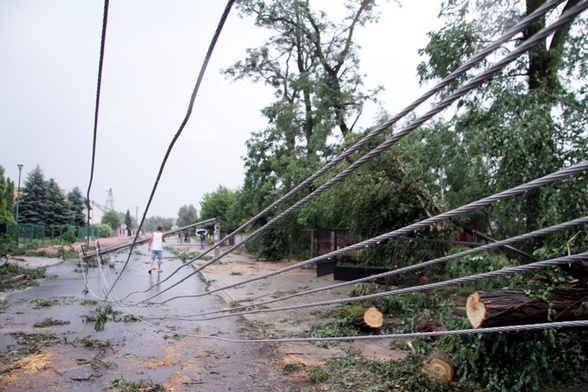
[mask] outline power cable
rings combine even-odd
[[[230,343],[235,343],[244,344],[251,343],[255,344],[270,343],[301,343],[324,342],[358,341],[373,340],[380,340],[385,339],[392,340],[450,336],[469,335],[479,335],[493,333],[519,332],[552,329],[577,328],[584,328],[588,327],[588,320],[574,321],[554,322],[530,324],[513,326],[492,327],[484,328],[426,332],[389,334],[375,335],[346,336],[342,337],[315,337],[293,338],[261,339],[233,339],[216,336],[208,336],[185,334],[184,336],[220,341]]]
[[[210,219],[198,222],[176,229],[165,232],[164,236],[169,236],[179,232],[182,232],[186,229],[193,227],[199,227],[197,226],[205,227],[208,225],[213,224],[217,222],[216,218]],[[191,264],[184,264],[175,270],[167,277],[161,281],[148,287],[147,289],[143,290],[139,290],[133,291],[129,293],[124,297],[120,300],[126,300],[130,295],[145,293],[167,281],[179,271],[183,267]],[[145,244],[151,240],[148,238],[143,240],[134,241],[130,244],[116,245],[108,249],[104,249],[99,253],[101,254],[114,251],[123,249],[131,246]]]
[[[352,251],[361,249],[378,243],[396,236],[408,234],[414,231],[459,215],[470,212],[484,206],[521,194],[530,190],[538,188],[567,177],[588,170],[588,162],[583,162],[568,168],[564,169],[524,184],[479,200],[438,215],[373,238],[336,250],[326,255],[322,255],[308,260],[297,263],[287,267],[236,283],[212,290],[204,294],[193,295],[189,297],[197,297],[210,294],[263,279],[273,276],[323,260]],[[165,303],[184,296],[170,298],[160,303]],[[147,299],[150,300],[158,295],[155,295]]]
[[[304,339],[304,341],[309,341],[309,339]],[[271,340],[271,342],[276,342],[276,340]],[[522,328],[517,327],[519,331]],[[542,326],[543,326],[547,324],[542,324]],[[346,338],[346,340],[349,340],[349,338]],[[402,335],[403,337],[407,335]],[[473,332],[476,333],[480,333],[478,332]],[[323,340],[325,339],[321,339],[319,340]],[[488,329],[487,329],[485,330],[490,330]],[[143,218],[144,219],[145,215]],[[576,325],[578,325],[577,323]],[[544,326],[543,328],[545,328]],[[343,337],[342,339],[344,339]],[[128,263],[128,260],[127,261]],[[126,264],[125,265],[126,267]]]
[[[425,114],[359,159],[337,175],[320,186],[310,194],[305,197],[284,211],[261,228],[248,235],[246,241],[249,241],[275,225],[279,221],[287,217],[307,203],[317,197],[330,187],[342,181],[352,173],[419,127],[424,123],[467,93],[480,85],[497,72],[533,47],[539,44],[545,38],[571,21],[588,7],[588,2],[582,2],[566,12],[556,21],[538,32],[502,59],[458,89]],[[179,284],[242,245],[245,240],[198,268],[191,274],[175,284]],[[173,285],[150,298],[151,299],[171,289]]]
[[[237,233],[241,232],[262,217],[266,215],[282,204],[300,191],[308,188],[311,183],[318,178],[329,171],[369,142],[396,123],[451,83],[509,40],[515,35],[523,31],[548,11],[564,1],[565,0],[553,0],[545,3],[539,7],[532,13],[519,22],[491,44],[481,50],[446,77],[430,90],[389,120],[382,124],[369,134],[345,150],[342,154],[335,158],[286,194],[278,199],[265,209],[228,235],[211,249],[199,256],[200,258],[206,254],[230,239]],[[232,248],[235,249],[246,241],[244,241]]]
[[[206,69],[221,32],[234,2],[234,0],[229,0],[226,5],[211,42],[202,65],[194,88],[191,96],[186,114],[178,130],[172,139],[163,159],[144,212],[132,245],[131,245],[127,259],[123,266],[122,270],[113,284],[109,293],[120,279],[128,264],[134,247],[134,243],[138,240],[139,234],[145,220],[148,211],[153,199],[167,161],[175,144],[186,125],[191,115],[196,97],[203,79]]]
[[[551,9],[564,0],[553,0],[544,4],[510,29],[495,41],[479,52],[418,99],[385,123],[353,145],[340,155],[279,199],[228,235],[218,243],[189,262],[181,266],[163,281],[170,278],[180,269],[203,257],[226,242],[236,234],[242,231],[289,199],[301,190],[306,189],[315,180],[329,171],[397,122],[474,66],[514,36],[525,29]],[[199,268],[204,268],[241,246],[251,238],[249,237]]]
[[[588,321],[566,321],[564,322],[557,322],[473,329],[427,332],[387,334],[383,335],[370,335],[335,337],[311,338],[248,339],[237,339],[221,338],[217,336],[188,334],[180,332],[176,329],[173,330],[175,334],[203,339],[218,340],[234,343],[279,343],[355,341],[381,339],[414,339],[428,337],[437,337],[478,334],[528,331],[544,329],[575,328],[588,326]],[[303,308],[313,306],[322,306],[346,303],[392,295],[425,290],[455,284],[481,280],[486,278],[512,274],[517,272],[534,270],[550,266],[581,261],[588,257],[588,253],[558,258],[519,267],[514,267],[488,273],[485,273],[424,286],[419,286],[411,288],[394,290],[390,292],[332,301],[325,301],[320,303],[261,310],[257,311],[243,312],[235,315],[243,315],[257,313],[276,312]],[[147,321],[148,316],[144,317],[133,314],[138,320],[152,326],[156,325]],[[224,316],[205,318],[205,321],[221,318]],[[236,316],[229,315],[223,317]]]
[[[108,18],[109,0],[105,0],[104,5],[100,52],[99,61],[96,96],[93,133],[92,152],[91,162],[90,177],[86,197],[87,220],[86,221],[88,229],[90,226],[90,193],[94,175],[96,151],[97,133],[99,113],[101,88],[104,59],[107,25]],[[89,246],[90,237],[89,232],[86,239],[86,245]]]
[[[424,268],[434,265],[447,262],[483,252],[499,248],[511,244],[550,234],[576,226],[588,224],[588,215],[568,222],[535,231],[507,239],[501,240],[496,240],[495,242],[479,246],[475,248],[408,266],[382,273],[376,274],[366,277],[304,291],[274,299],[256,303],[250,303],[243,306],[202,313],[193,316],[205,317],[207,315],[230,312],[238,316],[240,310],[248,309],[288,300],[293,298],[339,288],[356,284],[389,277]]]
[[[579,261],[584,261],[588,256],[588,252],[576,254],[532,263],[519,266],[504,268],[499,270],[452,279],[440,282],[432,283],[387,291],[379,293],[347,298],[324,301],[280,307],[265,309],[257,309],[241,312],[237,315],[241,316],[250,314],[269,313],[288,311],[302,309],[312,307],[319,307],[364,301],[402,294],[425,291],[460,284],[467,283],[524,272],[527,272]],[[224,318],[233,316],[231,314],[206,318],[208,320]]]

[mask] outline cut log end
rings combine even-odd
[[[474,328],[479,328],[487,316],[486,307],[482,301],[481,301],[479,293],[476,292],[468,296],[466,304],[466,311],[468,319],[471,324]]]
[[[551,289],[546,299],[541,299],[531,293],[518,289],[496,289],[482,290],[472,294],[467,298],[466,311],[469,321],[474,328],[484,328],[496,326],[516,325],[547,322],[551,318],[559,321],[574,320],[588,320],[588,311],[581,306],[588,296],[588,289],[582,288],[568,288],[562,287]]]
[[[352,305],[345,307],[341,311],[341,316],[344,317],[349,318],[355,326],[361,329],[368,329],[368,330],[381,328],[384,323],[384,315],[375,307],[366,308],[363,304],[352,304]]]
[[[377,329],[381,327],[384,323],[384,318],[382,313],[375,307],[371,307],[365,311],[363,319],[365,325],[371,328]]]
[[[442,350],[438,349],[438,350],[433,351],[421,367],[421,370],[430,377],[435,379],[444,380],[448,382],[453,380],[454,376],[454,372],[453,363],[450,357]]]

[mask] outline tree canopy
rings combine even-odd
[[[42,225],[45,221],[45,216],[43,204],[46,195],[45,178],[41,168],[37,165],[35,169],[28,174],[22,191],[19,212],[19,223],[29,223]]]
[[[362,78],[359,72],[359,59],[354,39],[355,30],[378,20],[374,1],[346,1],[344,5],[347,13],[342,22],[332,22],[324,12],[315,12],[308,0],[283,0],[273,1],[247,0],[238,2],[237,6],[242,15],[252,16],[257,26],[269,30],[273,34],[263,46],[247,50],[246,59],[237,62],[224,72],[235,80],[246,79],[263,83],[274,90],[276,100],[261,111],[268,121],[268,128],[251,133],[252,137],[246,142],[247,152],[244,161],[246,171],[244,183],[239,195],[241,211],[252,216],[307,177],[339,152],[341,141],[353,131],[355,119],[360,115],[363,104],[368,100],[374,100],[378,88],[367,92],[362,91]],[[276,232],[274,236],[268,233],[269,242],[278,244],[284,233]]]
[[[588,139],[585,127],[588,110],[586,91],[588,61],[586,27],[586,18],[581,16],[548,38],[462,99],[453,114],[423,135],[429,148],[463,149],[468,161],[461,162],[464,169],[454,173],[446,171],[438,177],[448,190],[450,186],[456,202],[475,195],[482,189],[487,194],[510,188],[548,174],[588,158]],[[429,59],[418,67],[421,80],[426,81],[443,78],[467,60],[481,48],[503,33],[524,16],[530,14],[546,1],[528,1],[486,2],[486,7],[478,7],[475,2],[462,0],[446,3],[440,14],[447,23],[441,30],[429,33],[430,43],[419,52]],[[497,205],[488,215],[500,229],[500,236],[518,234],[574,217],[586,210],[585,203],[577,203],[586,197],[585,175],[579,178],[528,192],[522,196]],[[496,52],[495,57],[510,51],[520,43],[531,38],[543,27],[579,1],[567,1],[536,22]],[[451,143],[441,142],[433,135],[443,129],[456,136],[449,139]],[[464,79],[468,79],[492,63],[492,57],[471,70]],[[453,84],[444,92],[443,97],[458,86]],[[485,228],[491,228],[490,222],[487,218]],[[559,241],[571,236],[568,232]],[[420,155],[421,159],[428,159],[426,155]],[[540,245],[535,241],[532,246]]]
[[[192,224],[196,222],[198,218],[197,209],[191,204],[189,205],[185,205],[181,207],[178,212],[178,218],[176,224],[180,227],[186,226]]]
[[[129,234],[130,236],[131,230],[132,230],[134,226],[133,223],[133,219],[131,215],[129,210],[127,208],[127,210],[124,217],[124,223],[126,226],[127,231]]]
[[[0,165],[0,224],[12,224],[16,223],[15,219],[12,213],[14,202],[14,183],[8,178],[4,178],[5,169]]]
[[[167,231],[171,229],[173,225],[173,219],[159,216],[152,216],[145,219],[144,225],[143,227],[146,232],[151,232],[156,231],[157,227],[160,226],[162,227],[163,231]]]
[[[252,248],[262,257],[272,259],[284,256],[293,232],[321,228],[345,228],[362,240],[403,227],[553,173],[588,159],[587,109],[588,41],[586,16],[579,16],[464,96],[436,119],[411,132],[363,167],[263,233]],[[274,90],[276,100],[261,111],[269,123],[265,129],[253,132],[246,145],[244,186],[235,194],[234,211],[240,222],[257,214],[371,130],[354,129],[353,123],[366,99],[376,100],[377,89],[362,93],[359,57],[352,38],[356,29],[377,20],[375,1],[346,1],[348,17],[339,23],[329,22],[327,15],[314,12],[308,0],[244,0],[237,3],[242,14],[253,17],[257,26],[270,31],[272,35],[261,47],[247,50],[247,57],[224,71],[229,76],[265,84]],[[392,257],[399,243],[389,240],[361,251],[362,263],[378,259],[396,267],[418,263],[435,258],[433,247],[439,245],[441,256],[457,251],[457,235],[464,230],[504,239],[587,215],[588,177],[583,173],[406,235],[407,241],[424,240],[400,259]],[[494,390],[534,390],[558,371],[577,372],[577,367],[563,368],[551,365],[570,353],[555,348],[568,341],[546,331],[498,339],[491,335],[469,339],[452,338],[439,343],[456,355],[463,377]],[[429,43],[419,51],[424,58],[417,71],[422,83],[442,80],[526,16],[547,2],[540,0],[479,1],[453,0],[442,3],[440,17],[445,23],[441,29],[429,33]],[[588,244],[588,232],[577,228],[515,244],[523,250],[513,255],[504,250],[435,270],[443,280],[459,271],[462,275],[498,269],[570,251],[572,245],[582,249]],[[435,100],[440,101],[526,41],[580,1],[564,1],[437,94]],[[345,170],[371,148],[394,135],[394,129],[389,129],[340,163],[329,177]],[[533,273],[518,278],[487,283],[503,287],[511,285],[528,288],[535,283]],[[291,199],[254,223],[258,228],[294,203]],[[579,339],[569,350],[582,353],[583,336],[573,335]],[[316,180],[305,192],[310,192],[327,181],[328,177]],[[483,371],[479,371],[475,351],[485,356]],[[504,366],[506,358],[518,358],[516,368]],[[562,270],[545,273],[566,275]],[[542,275],[537,281],[551,280]],[[544,335],[551,340],[543,345]],[[541,286],[548,292],[553,286]],[[522,344],[512,344],[519,337]]]
[[[102,224],[107,224],[114,230],[112,231],[116,233],[120,227],[123,222],[118,213],[114,211],[106,211],[103,215],[101,221]]]
[[[70,220],[69,217],[69,207],[64,196],[61,192],[59,186],[54,179],[49,179],[46,184],[46,198],[43,203],[44,213],[44,223],[47,225],[55,225],[60,226],[68,224]]]
[[[223,186],[219,186],[215,192],[205,193],[201,204],[200,221],[216,218],[219,222],[223,231],[231,231],[235,229],[239,226],[235,219],[235,213],[234,209],[236,209],[235,199],[237,192],[229,189]]]
[[[84,213],[84,199],[78,187],[75,187],[66,195],[53,178],[45,181],[45,175],[38,164],[27,176],[21,194],[21,198],[19,208],[19,223],[45,225],[46,231],[49,232],[51,226],[61,226],[65,225],[86,226],[86,219]]]
[[[85,207],[85,198],[78,187],[74,187],[67,195],[68,219],[68,224],[76,226],[86,226],[87,217],[84,213]]]

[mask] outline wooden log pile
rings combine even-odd
[[[466,301],[465,314],[473,328],[481,328],[541,323],[553,321],[588,320],[588,259],[560,267],[575,279],[567,283],[574,286],[532,291],[516,289],[494,289],[477,291],[469,296]],[[437,347],[421,365],[421,371],[434,378],[447,381],[452,381],[454,376],[453,362],[450,356],[442,350]],[[444,325],[433,318],[427,322],[417,325],[417,332],[425,332],[445,330]],[[410,342],[409,346],[414,351]]]

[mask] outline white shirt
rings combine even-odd
[[[159,250],[157,251],[163,250],[163,233],[158,232],[154,232],[152,236],[151,243],[150,245],[152,250]]]

